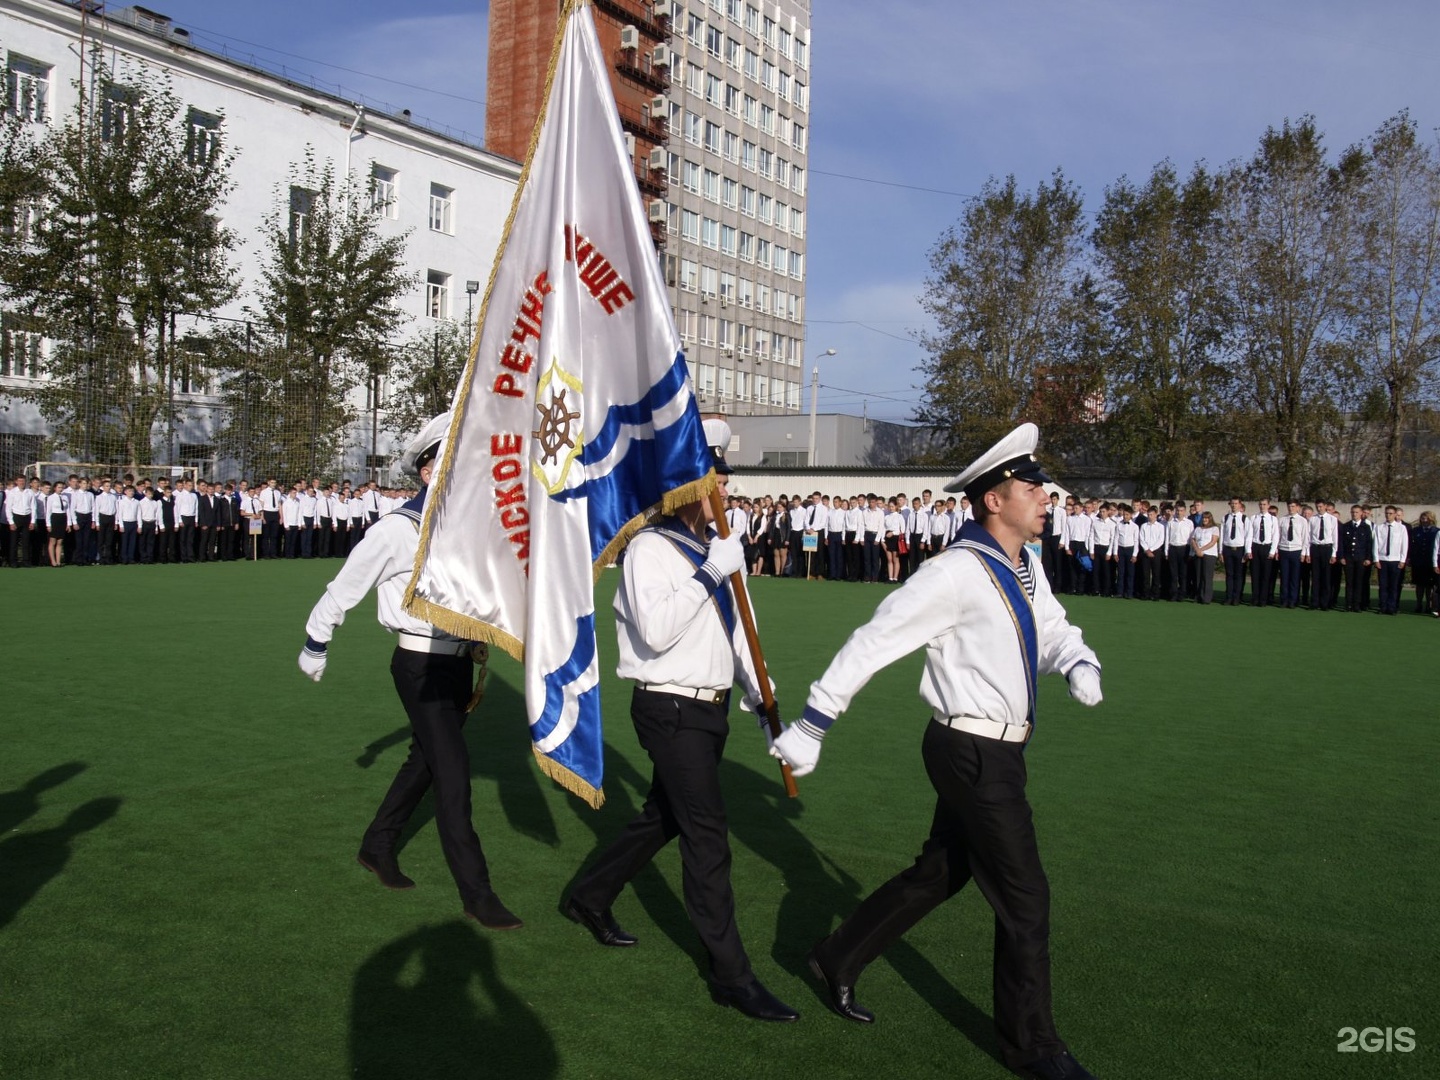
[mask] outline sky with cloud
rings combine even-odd
[[[1439,4],[1417,0],[1200,0],[1182,5],[1145,0],[903,0],[814,0],[807,304],[809,356],[837,349],[821,363],[820,409],[906,420],[919,396],[914,331],[926,325],[919,304],[932,245],[989,177],[1011,174],[1028,190],[1060,167],[1096,210],[1108,185],[1123,174],[1141,181],[1160,160],[1170,158],[1183,174],[1199,159],[1215,167],[1251,156],[1265,127],[1313,113],[1333,152],[1365,138],[1391,115],[1407,107],[1424,134],[1440,128]],[[255,57],[466,132],[484,133],[486,4],[425,0],[398,17],[393,2],[324,0],[156,0],[145,5],[169,15],[201,44]]]

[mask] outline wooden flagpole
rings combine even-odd
[[[772,739],[780,736],[782,729],[777,706],[770,686],[770,682],[742,572],[737,571],[730,576],[731,589],[747,640],[762,700],[762,705]],[[723,539],[730,535],[723,499],[717,486],[710,491],[708,496],[718,536]],[[791,798],[798,798],[798,790],[790,765],[782,760],[780,766],[786,794]]]

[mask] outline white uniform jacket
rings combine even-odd
[[[648,684],[670,684],[696,689],[729,690],[738,679],[747,700],[759,700],[758,688],[745,635],[737,614],[733,634],[728,634],[714,598],[714,578],[701,570],[656,529],[643,529],[629,542],[623,565],[622,580],[614,601],[619,655],[617,675]],[[717,588],[729,588],[728,579]]]
[[[364,538],[349,554],[345,562],[311,612],[306,624],[307,636],[318,643],[328,643],[350,609],[354,608],[373,588],[376,592],[378,621],[389,631],[450,640],[458,640],[406,612],[402,606],[405,589],[413,570],[418,546],[418,530],[415,522],[405,514],[393,513],[383,517],[366,531]]]
[[[1024,655],[1011,614],[978,554],[966,544],[987,543],[1007,565],[1009,560],[981,527],[971,524],[956,545],[932,557],[878,607],[869,622],[854,631],[819,680],[812,684],[807,706],[831,719],[839,716],[876,672],[923,646],[927,654],[919,692],[936,717],[965,716],[1023,725],[1030,709]],[[1080,630],[1068,623],[1065,610],[1055,598],[1037,561],[1028,550],[1022,552],[1030,571],[1037,636],[1039,674],[1066,673],[1079,662],[1101,667],[1094,653],[1085,644]]]

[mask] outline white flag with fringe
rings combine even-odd
[[[535,752],[544,772],[597,807],[603,800],[603,757],[593,582],[647,516],[692,501],[713,488],[711,462],[611,89],[588,3],[566,5],[541,125],[522,174],[507,232],[481,308],[479,333],[453,404],[453,418],[423,517],[419,554],[405,604],[410,611],[452,634],[492,643],[524,661],[526,702]]]

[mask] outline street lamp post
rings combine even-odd
[[[812,368],[812,380],[807,465],[811,467],[815,466],[816,444],[816,425],[818,386],[818,365]],[[820,358],[836,355],[836,349],[829,348],[815,358],[816,362]]]

